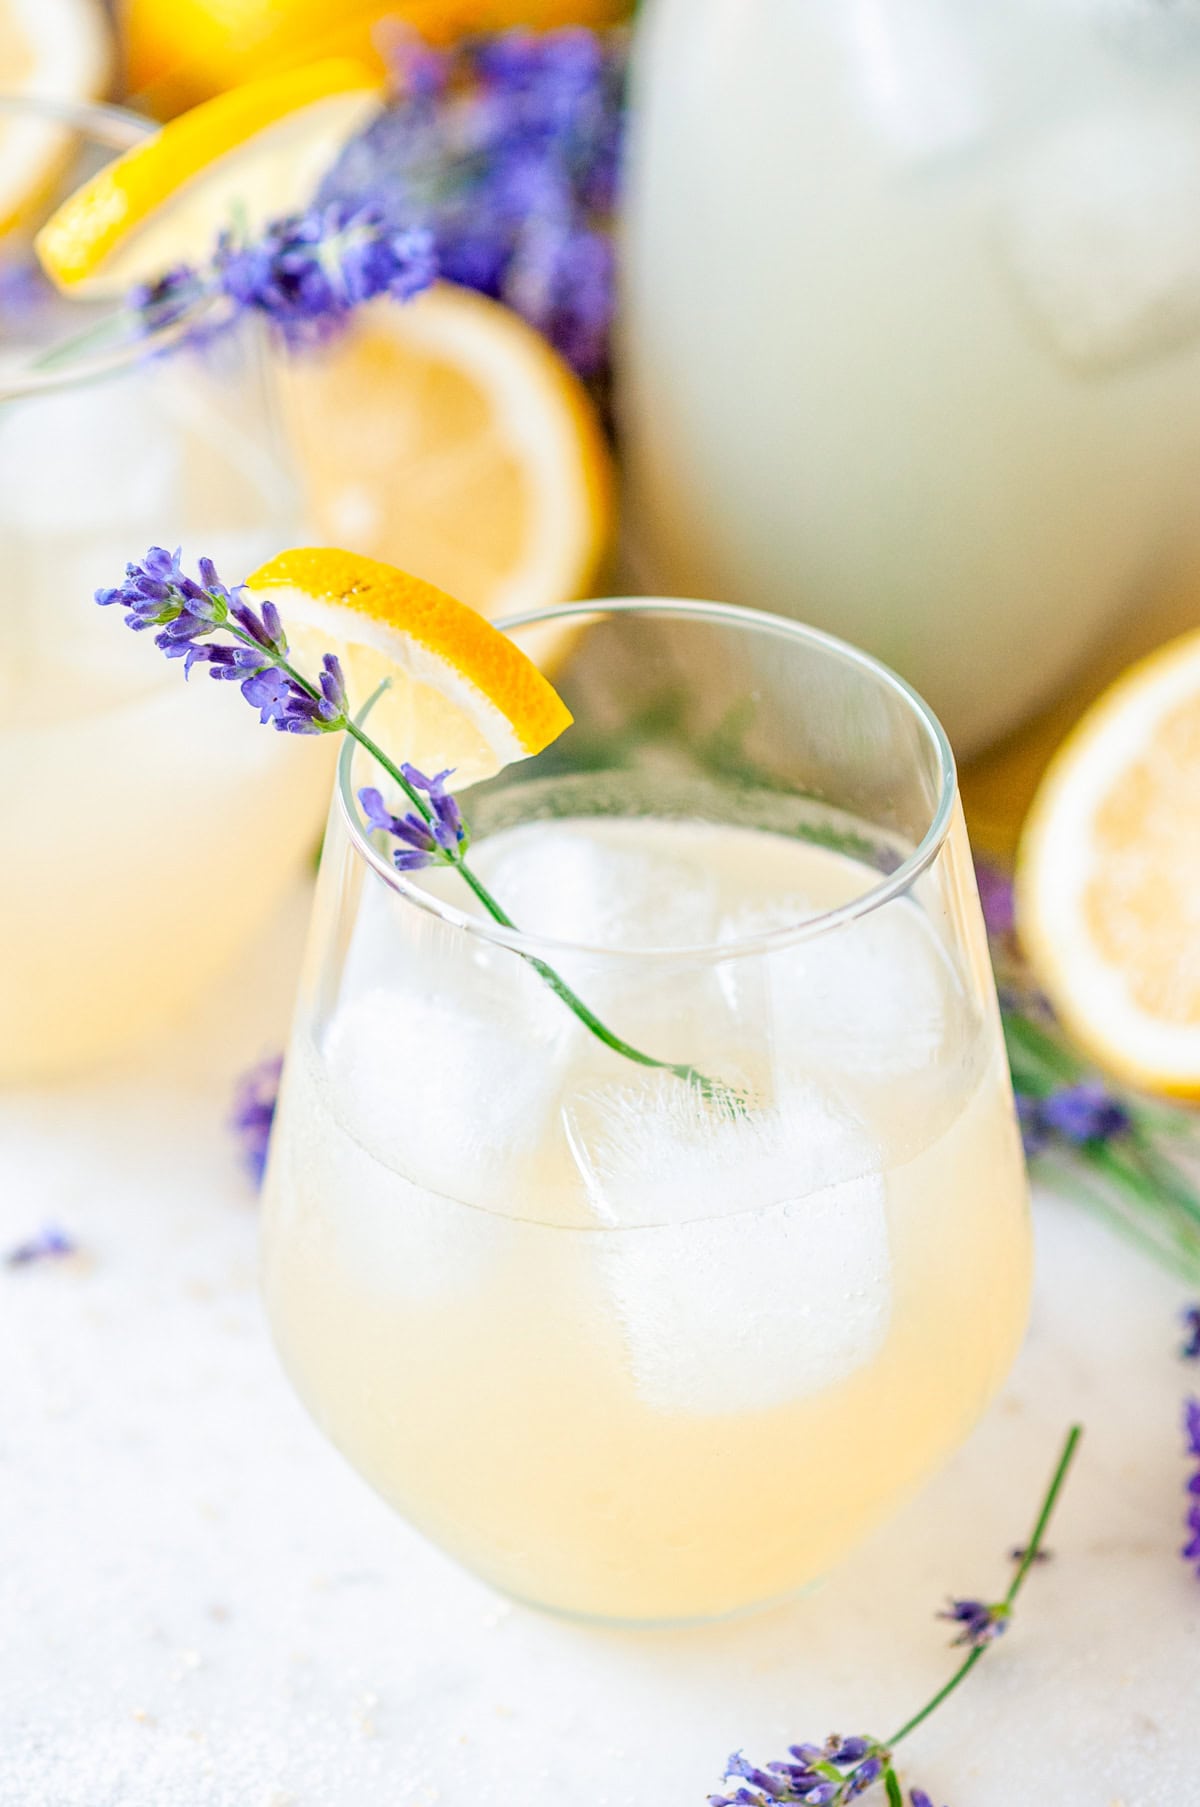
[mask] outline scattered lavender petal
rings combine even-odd
[[[982,1648],[994,1641],[1007,1630],[1010,1616],[1009,1608],[1002,1603],[992,1604],[970,1598],[951,1600],[948,1609],[941,1611],[937,1616],[958,1626],[958,1635],[952,1640],[952,1644],[969,1646],[974,1649]]]
[[[283,1062],[282,1054],[266,1058],[240,1076],[237,1082],[230,1126],[239,1144],[242,1165],[256,1187],[261,1186],[278,1098]]]
[[[14,1268],[32,1265],[45,1261],[65,1258],[78,1254],[78,1246],[66,1232],[53,1225],[47,1225],[29,1239],[10,1250],[5,1257],[5,1265]]]

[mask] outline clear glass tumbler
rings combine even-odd
[[[193,1001],[269,914],[318,834],[328,795],[329,765],[320,747],[281,747],[223,687],[194,680],[185,693],[181,673],[92,602],[95,588],[120,581],[126,562],[156,543],[210,555],[229,581],[237,581],[267,555],[303,537],[297,495],[278,427],[267,347],[249,334],[231,334],[202,353],[167,347],[170,334],[131,342],[115,335],[112,311],[59,301],[37,282],[27,246],[9,240],[0,267],[0,571],[0,835],[6,863],[0,914],[0,1081],[44,1078],[82,1066],[132,1043]],[[58,136],[62,192],[146,131],[145,123],[113,110],[0,100],[28,129]]]
[[[780,1597],[827,1569],[963,1439],[1005,1376],[1025,1325],[1030,1267],[1026,1182],[982,923],[947,741],[928,709],[896,676],[846,645],[779,618],[711,604],[629,600],[575,605],[508,624],[514,639],[547,662],[576,722],[549,752],[465,793],[473,865],[518,929],[485,918],[456,872],[399,876],[365,828],[355,791],[380,779],[347,742],[325,844],[316,908],[266,1185],[264,1292],[290,1378],[327,1435],[382,1495],[438,1544],[500,1589],[553,1610],[619,1621],[691,1621]],[[546,983],[548,967],[637,1053],[700,1071],[693,1081],[606,1046]]]

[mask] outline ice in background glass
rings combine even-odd
[[[502,1590],[559,1611],[625,1621],[694,1620],[781,1596],[828,1568],[962,1440],[1006,1374],[1026,1318],[1030,1255],[1025,1178],[977,896],[947,743],[932,716],[895,677],[848,647],[776,618],[709,605],[638,601],[572,606],[510,625],[517,643],[547,659],[576,723],[549,752],[465,793],[474,866],[523,933],[481,918],[453,872],[402,879],[364,833],[355,788],[380,777],[345,743],[267,1181],[264,1286],[275,1336],[291,1379],[326,1433],[380,1493],[437,1543]],[[690,1063],[740,1096],[733,1105],[605,1049],[552,994],[524,955],[548,962],[618,1034],[657,1058]]]
[[[985,744],[1053,694],[1120,615],[1200,578],[1200,9],[1141,0],[649,0],[638,15],[629,164],[621,396],[631,535],[642,582],[685,595],[716,594],[790,614],[852,639],[895,666],[930,699],[960,755]]]
[[[287,745],[259,728],[236,692],[195,679],[182,697],[181,668],[153,657],[92,603],[96,587],[119,581],[127,559],[154,543],[195,547],[235,574],[302,535],[297,498],[276,421],[266,348],[247,332],[233,333],[201,354],[145,343],[104,350],[103,312],[23,292],[10,267],[0,304],[0,823],[7,878],[0,897],[0,1081],[48,1077],[108,1055],[158,1026],[197,997],[268,915],[319,833],[330,769],[322,747]],[[110,108],[56,108],[63,127],[62,192],[150,128]],[[82,330],[95,326],[95,343],[72,357],[38,366],[49,346]],[[36,126],[45,122],[38,103],[0,100]]]

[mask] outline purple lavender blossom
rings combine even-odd
[[[739,1750],[729,1758],[724,1779],[743,1783],[729,1795],[710,1794],[708,1807],[772,1807],[776,1803],[804,1803],[808,1807],[843,1807],[869,1790],[882,1778],[890,1762],[889,1754],[874,1740],[867,1737],[842,1738],[833,1734],[823,1745],[801,1744],[790,1747],[789,1760],[756,1767]]]
[[[127,303],[136,315],[142,331],[149,335],[165,330],[199,309],[213,298],[214,288],[201,271],[189,265],[182,264],[173,267],[151,281],[135,285],[128,294]]]
[[[359,800],[370,827],[388,834],[402,843],[393,853],[393,863],[399,872],[415,871],[456,857],[465,839],[465,830],[456,800],[446,789],[446,780],[452,775],[449,769],[429,778],[407,762],[399,768],[411,787],[429,797],[431,814],[428,819],[411,811],[400,818],[389,811],[378,788],[368,787],[359,790]]]
[[[1187,1307],[1182,1314],[1186,1335],[1180,1353],[1183,1359],[1191,1361],[1200,1360],[1200,1302]]]
[[[985,924],[989,936],[1006,937],[1013,935],[1015,927],[1015,911],[1012,879],[994,867],[980,862],[976,867],[976,877]]]
[[[1128,1133],[1132,1126],[1131,1112],[1118,1097],[1096,1080],[1082,1080],[1044,1093],[1019,1090],[1020,1076],[1015,1074],[1017,1116],[1027,1157],[1032,1159],[1054,1143],[1085,1149],[1109,1142]]]
[[[911,1790],[910,1797],[911,1807],[933,1807],[933,1801],[926,1791],[918,1787]]]
[[[1041,1110],[1043,1122],[1049,1131],[1074,1144],[1109,1141],[1129,1131],[1131,1120],[1128,1110],[1099,1082],[1085,1080],[1052,1093],[1042,1101]]]
[[[7,333],[17,334],[39,327],[47,314],[53,311],[58,295],[34,258],[16,258],[0,257],[0,322]]]
[[[537,33],[519,29],[436,52],[410,30],[391,33],[388,50],[396,75],[397,98],[343,153],[320,190],[318,201],[382,205],[390,221],[419,222],[431,230],[442,275],[507,303],[543,332],[584,377],[601,376],[606,366],[615,295],[612,231],[619,188],[626,47],[625,35],[572,27]]]
[[[940,1612],[937,1616],[958,1626],[960,1631],[951,1643],[978,1649],[983,1648],[993,1642],[1007,1630],[1010,1618],[1010,1608],[1004,1603],[989,1604],[979,1600],[969,1599],[951,1599],[948,1609]]]
[[[199,582],[183,573],[180,552],[152,546],[141,563],[129,563],[123,583],[94,592],[98,605],[124,607],[126,625],[137,632],[157,627],[154,645],[170,659],[184,658],[185,678],[196,663],[205,664],[212,679],[238,682],[246,700],[259,712],[260,721],[286,733],[311,734],[340,731],[348,725],[349,707],[340,665],[335,655],[325,654],[316,685],[311,685],[289,665],[287,636],[274,603],[265,600],[260,615],[246,602],[244,590],[223,585],[210,558],[198,561]]]
[[[237,1080],[230,1126],[239,1145],[242,1165],[256,1187],[261,1186],[277,1104],[283,1063],[282,1054],[263,1059]]]
[[[371,197],[357,201],[335,200],[273,222],[256,241],[246,244],[225,233],[219,242],[213,268],[219,290],[240,309],[263,313],[291,346],[325,339],[342,327],[356,307],[382,296],[405,302],[431,285],[438,272],[430,233],[421,227],[396,227],[386,206]]]
[[[48,1260],[62,1259],[75,1255],[78,1251],[77,1246],[66,1232],[53,1225],[46,1225],[32,1237],[11,1249],[4,1258],[5,1265],[14,1268],[32,1265]]]
[[[396,222],[392,205],[369,195],[351,201],[337,200],[273,221],[254,239],[242,239],[229,230],[221,234],[209,263],[201,268],[183,264],[131,292],[130,301],[145,332],[156,332],[194,314],[198,340],[213,335],[247,312],[265,316],[286,344],[294,348],[327,339],[342,329],[356,308],[383,295],[403,303],[430,286],[438,273],[431,235],[421,227]]]
[[[1200,1465],[1186,1482],[1190,1505],[1185,1522],[1189,1538],[1180,1552],[1184,1560],[1195,1565],[1197,1577],[1200,1578]],[[1200,1464],[1200,1399],[1192,1397],[1184,1403],[1184,1426],[1187,1456]]]
[[[1046,1148],[1048,1138],[1045,1124],[1043,1120],[1040,1099],[1029,1094],[1016,1091],[1015,1096],[1016,1112],[1026,1159],[1032,1160]]]

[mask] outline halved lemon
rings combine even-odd
[[[6,94],[63,101],[88,101],[102,94],[111,69],[112,51],[110,31],[100,0],[0,0],[0,88]],[[0,108],[0,234],[25,221],[49,195],[70,145],[70,134],[55,122]]]
[[[434,42],[446,42],[467,32],[493,31],[515,24],[541,29],[575,22],[595,26],[610,23],[629,11],[629,0],[341,0],[334,6],[327,0],[123,0],[118,10],[127,57],[130,87],[150,100],[155,112],[165,113],[234,85],[320,55],[351,54],[371,60],[379,54],[374,41],[382,19],[414,28]]]
[[[1170,1094],[1200,1096],[1200,632],[1172,642],[1131,669],[1084,716],[1050,764],[1020,840],[1017,870],[1018,927],[1034,969],[1068,1029],[1101,1064],[1135,1084]]]
[[[236,226],[252,234],[272,218],[307,206],[342,145],[381,102],[378,77],[355,59],[333,58],[237,88],[187,112],[103,168],[65,201],[36,236],[36,250],[47,273],[63,290],[107,297],[207,253],[222,228]]]
[[[302,548],[281,553],[253,573],[246,584],[252,602],[273,601],[281,613],[297,665],[308,675],[315,673],[324,654],[333,652],[341,661],[352,709],[359,710],[384,680],[388,685],[369,715],[369,733],[396,763],[408,761],[429,772],[453,768],[456,789],[493,775],[505,765],[538,753],[570,725],[571,713],[528,656],[475,611],[433,585],[385,563],[333,548]]]
[[[315,357],[294,360],[283,372],[285,413],[307,494],[307,516],[319,536],[413,570],[492,618],[587,595],[611,539],[613,513],[611,461],[599,422],[582,384],[543,339],[510,310],[469,290],[442,284],[402,308],[385,301],[364,310],[344,339]]]

